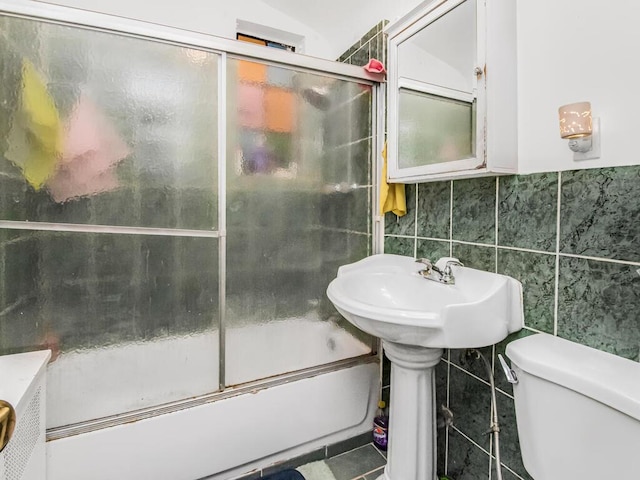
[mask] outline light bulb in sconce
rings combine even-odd
[[[581,160],[599,158],[600,152],[599,119],[592,117],[591,105],[590,102],[579,102],[562,106],[559,109],[560,134],[561,138],[569,140],[568,146],[574,152],[574,160]]]

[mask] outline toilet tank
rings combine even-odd
[[[608,478],[640,478],[640,363],[629,360],[546,334],[537,334],[514,341],[507,346],[506,353],[519,380],[514,386],[514,393],[518,432],[524,466],[535,480],[600,480]]]

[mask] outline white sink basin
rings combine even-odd
[[[360,261],[340,268],[337,277],[328,286],[327,295],[341,314],[348,320],[363,331],[388,341],[400,344],[432,348],[467,348],[487,346],[497,343],[523,327],[522,288],[521,283],[510,277],[465,267],[453,267],[456,285],[447,285],[426,279],[418,273],[425,266],[415,262],[413,258],[398,255],[382,254],[372,256]]]

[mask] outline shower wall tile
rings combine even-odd
[[[371,40],[379,34],[381,30],[381,23],[379,23],[374,26],[361,38],[360,43],[361,46],[365,44]]]
[[[491,400],[490,389],[487,385],[458,368],[451,366],[449,373],[449,407],[454,415],[453,423],[456,428],[464,433],[476,443],[488,451],[490,446],[490,439],[485,433],[489,424],[490,404]]]
[[[355,96],[351,103],[350,108],[356,113],[351,116],[349,124],[351,128],[351,135],[352,141],[356,141],[362,139],[371,137],[372,111],[372,105],[371,98],[373,90],[369,87],[362,85],[359,87],[362,92]]]
[[[372,142],[370,138],[359,140],[350,145],[349,163],[346,171],[349,183],[354,183],[360,185],[368,185],[372,184],[371,179],[371,163],[370,158],[372,147]],[[345,172],[343,169],[342,173],[343,179],[345,175]]]
[[[414,238],[403,237],[385,236],[385,244],[384,249],[385,253],[389,253],[393,254],[409,256],[413,257],[416,243],[416,239]]]
[[[446,470],[447,434],[447,427],[438,427],[436,434],[436,471],[440,474]]]
[[[9,314],[8,310],[12,309],[14,305],[27,303],[31,304],[35,303],[38,297],[39,287],[36,274],[40,258],[37,247],[37,236],[31,232],[20,232],[13,230],[4,230],[0,236],[0,264],[2,268],[0,275],[0,281],[4,285],[2,301],[0,305],[0,319],[5,315]]]
[[[371,40],[358,49],[350,58],[349,61],[352,65],[362,66],[366,65],[371,57],[370,50],[371,44]]]
[[[391,364],[390,360],[388,358],[385,353],[383,353],[382,364],[382,387],[386,387],[390,386]]]
[[[452,239],[478,243],[495,244],[495,212],[496,190],[496,178],[490,177],[477,179],[459,180],[453,182],[453,200]]]
[[[417,238],[417,249],[416,258],[425,258],[429,259],[433,262],[437,261],[440,258],[449,256],[450,246],[449,242],[433,240],[428,240]]]
[[[371,140],[367,138],[356,142],[331,148],[322,158],[322,169],[323,181],[327,183],[329,188],[334,188],[342,184],[349,185],[367,185],[371,184],[371,177],[369,167],[369,156]]]
[[[328,193],[319,197],[320,221],[323,226],[327,228],[347,229],[353,231],[367,233],[368,229],[369,217],[361,213],[368,211],[368,203],[371,192],[371,188],[362,188],[343,192]]]
[[[555,251],[556,243],[557,215],[558,173],[544,173],[535,175],[499,177],[498,230],[498,245],[548,251]]]
[[[449,250],[469,266],[512,276],[523,283],[525,324],[534,330],[523,329],[494,346],[482,349],[485,355],[504,354],[508,342],[540,331],[553,334],[634,360],[640,360],[640,320],[636,313],[640,308],[640,279],[636,265],[625,263],[640,261],[640,249],[637,240],[640,236],[640,166],[453,181],[453,196],[447,194],[452,182],[447,181],[415,185],[419,205],[416,209],[413,187],[408,192],[408,215],[400,219],[387,215],[385,252],[410,255],[415,242],[417,256],[435,259],[447,255]],[[457,478],[489,478],[488,455],[473,442],[488,450],[488,440],[483,434],[490,422],[489,387],[466,372],[486,381],[486,374],[479,362],[461,361],[465,350],[453,350],[448,354],[452,365],[447,387],[457,429],[474,441],[469,442],[454,429],[449,437],[446,469]],[[501,393],[499,409],[505,440],[501,443],[504,478],[531,479],[522,465],[513,415],[513,399]],[[513,390],[500,369],[496,367],[495,380],[498,389],[512,396]],[[446,230],[448,202],[452,202],[451,241]],[[558,221],[561,225],[559,251],[556,244]],[[568,257],[564,254],[602,258],[598,259]],[[445,449],[441,434],[438,438],[439,449]],[[497,203],[495,193],[496,180],[499,184]],[[494,235],[497,219],[498,239]],[[619,260],[623,263],[613,263],[606,260]],[[556,276],[559,284],[556,292]]]
[[[359,40],[357,43],[353,45],[342,54],[337,60],[338,62],[345,63],[349,63],[348,60],[360,47],[361,46]]]
[[[488,375],[486,367],[482,361],[477,355],[477,353],[467,349],[451,349],[449,358],[451,363],[487,382],[488,382]],[[488,360],[490,360],[492,355],[492,347],[489,346],[476,349]]]
[[[380,32],[372,42],[370,52],[371,57],[379,60],[385,65],[387,64],[386,59],[386,35]]]
[[[562,173],[561,225],[560,252],[566,253],[638,262],[640,258],[640,194],[640,166],[582,170]]]
[[[0,220],[19,220],[27,217],[26,187],[24,181],[20,179],[20,172],[0,156],[0,174],[7,173],[3,182],[3,187],[0,191]]]
[[[503,467],[502,470],[502,476],[503,480],[522,480],[520,479],[529,480],[533,480],[528,476],[519,476],[513,473],[507,468]],[[492,456],[491,464],[492,478],[495,478],[495,468],[494,464],[495,460]]]
[[[382,390],[381,397],[384,402],[388,405],[390,404],[390,388],[388,385],[387,387],[383,387]]]
[[[342,88],[335,94],[349,95],[346,99],[334,98],[330,101],[338,105],[332,106],[323,122],[323,132],[325,144],[332,146],[339,146],[346,145],[371,136],[371,96],[372,90],[369,86],[361,85],[359,92],[349,92],[346,88]],[[343,87],[341,83],[338,87]]]
[[[555,276],[555,256],[523,251],[498,249],[498,273],[510,276],[520,281],[523,286],[525,325],[547,333],[553,333],[554,329]]]
[[[447,475],[456,480],[476,480],[485,478],[489,478],[490,457],[486,452],[478,448],[454,429],[449,429],[448,456]]]
[[[577,258],[568,258],[560,257],[558,333],[561,337],[640,362],[640,318],[638,311],[640,304],[640,277],[637,266],[620,264]]]
[[[416,215],[415,203],[416,201],[416,184],[407,184],[405,187],[405,191],[407,210],[407,214],[400,217],[392,213],[385,213],[385,233],[389,235],[415,235]]]
[[[356,59],[360,59],[364,55],[361,51],[367,51],[372,58],[376,58],[384,62],[386,47],[386,43],[383,41],[385,37],[383,30],[388,23],[388,20],[382,20],[370,29],[366,34],[343,53],[336,61],[359,65],[361,65],[353,58],[355,54]]]
[[[418,196],[417,219],[417,236],[449,240],[450,236],[450,213],[451,201],[450,182],[437,182],[417,185]]]
[[[467,244],[453,243],[452,248],[452,256],[458,259],[467,267],[488,271],[495,272],[496,258],[496,249],[492,246],[480,246]]]

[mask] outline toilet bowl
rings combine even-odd
[[[529,474],[536,480],[604,480],[610,478],[640,478],[640,363],[629,360],[546,334],[537,334],[510,342],[505,352],[512,362],[512,368],[517,376],[514,391],[517,425],[523,463]]]

